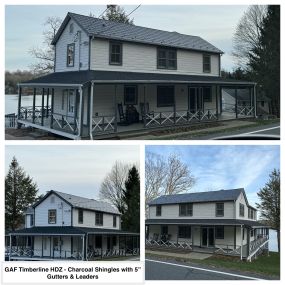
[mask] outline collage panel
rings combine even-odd
[[[6,146],[5,209],[5,261],[136,261],[140,261],[140,189],[139,146],[22,146]]]

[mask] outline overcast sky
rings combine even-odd
[[[134,18],[134,23],[137,25],[170,31],[175,31],[186,34],[200,36],[225,52],[222,58],[222,68],[229,70],[233,68],[234,62],[231,56],[232,46],[232,37],[238,22],[246,10],[248,6],[229,5],[229,6],[218,5],[208,6],[210,5],[196,6],[192,5],[184,6],[177,6],[167,5],[163,6],[143,5],[130,16]],[[63,19],[66,15],[68,11],[77,13],[87,15],[91,12],[97,17],[105,10],[106,6],[102,5],[90,6],[77,6],[73,5],[65,6],[60,5],[56,6],[51,6],[7,5],[5,10],[5,42],[6,70],[28,69],[34,59],[30,56],[29,51],[32,47],[41,46],[43,39],[42,35],[45,19],[50,16],[58,16]],[[137,6],[125,5],[122,6],[128,14]]]
[[[274,168],[280,169],[280,159],[279,146],[267,146],[259,145],[255,146],[229,145],[213,146],[215,145],[201,146],[190,145],[192,146],[147,146],[145,150],[159,154],[165,157],[172,153],[179,154],[184,162],[190,167],[192,173],[196,179],[196,185],[190,190],[199,192],[225,189],[244,188],[246,192],[249,202],[253,207],[258,200],[257,193],[265,184],[269,180],[269,175]]]
[[[139,146],[134,146],[130,145],[124,146],[117,145],[113,146],[90,146],[86,145],[82,146],[77,145],[75,146],[21,146],[6,146],[5,169],[7,174],[13,156],[16,157],[20,165],[33,179],[38,185],[40,194],[44,194],[51,189],[89,198],[98,198],[101,183],[116,161],[120,161],[124,163],[139,165]]]

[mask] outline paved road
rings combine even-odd
[[[252,274],[244,274],[240,272],[236,272],[231,270],[215,269],[208,267],[197,265],[192,265],[180,262],[174,261],[163,261],[156,259],[146,259],[145,264],[145,279],[148,280],[261,280],[260,276]]]
[[[241,130],[217,133],[212,134],[204,136],[197,136],[193,139],[214,139],[226,137],[238,136],[242,136],[241,139],[263,139],[260,137],[264,136],[265,140],[267,136],[280,136],[280,123],[276,123],[264,126],[252,127],[241,129]]]

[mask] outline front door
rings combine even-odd
[[[190,112],[196,112],[203,109],[203,88],[199,87],[189,87],[188,92],[188,108]]]
[[[208,227],[204,227],[206,228],[202,228],[201,235],[201,242],[202,246],[206,247],[210,247],[214,246],[214,228]]]

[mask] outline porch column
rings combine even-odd
[[[75,94],[74,107],[75,105],[74,112],[74,118],[73,116],[74,122],[74,133],[75,135],[77,131],[79,136],[79,124],[78,126],[77,124],[77,111],[78,95],[79,91],[80,90],[76,89]],[[80,108],[79,106],[79,110],[80,112]],[[78,127],[78,128],[77,130],[77,125]]]
[[[114,132],[117,132],[117,84],[115,84],[114,91],[114,111],[115,115],[114,113],[115,117],[114,128]]]
[[[146,127],[146,87],[144,84],[144,106],[143,110],[144,114],[141,115],[143,115],[143,119],[144,127]]]
[[[93,140],[92,130],[93,126],[93,104],[94,88],[94,83],[92,82],[91,81],[90,97],[89,116],[90,114],[89,121],[89,131],[90,139]]]
[[[254,101],[253,99],[254,103],[254,117],[257,117],[257,112],[256,108],[257,104],[256,91],[256,84],[254,84],[253,91],[253,95]]]
[[[175,85],[174,87],[174,100],[173,111],[173,115],[174,119],[173,117],[174,123],[175,125],[176,123],[176,99],[175,92],[176,94],[175,89]]]
[[[32,109],[33,107],[32,112],[33,112],[32,115],[33,113],[32,118],[32,122],[35,123],[35,111],[36,97],[36,88],[34,88],[33,91],[33,104]]]
[[[238,104],[237,95],[237,87],[235,87],[235,108],[236,118],[238,118],[238,107],[237,102]]]
[[[45,90],[43,87],[42,92],[42,99],[41,114],[41,124],[43,127],[44,123],[44,96]]]
[[[22,91],[22,87],[19,87],[18,92],[18,119],[20,119],[21,113],[21,103]],[[18,130],[19,129],[21,128],[21,124],[19,122],[17,125]]]
[[[86,242],[85,255],[87,261],[88,259],[88,243],[89,245],[88,240],[88,232],[86,235]]]
[[[50,128],[53,129],[53,119],[54,105],[54,88],[52,88],[51,99],[51,115]]]
[[[241,237],[241,243],[240,258],[242,261],[243,257],[243,227],[241,224],[241,234],[240,239]]]
[[[11,260],[11,256],[12,246],[12,236],[10,233],[9,238],[10,245],[9,250],[9,262]]]
[[[43,257],[43,236],[41,236],[42,245],[41,252],[41,257]]]
[[[127,241],[127,237],[125,236],[125,257],[127,253],[127,249],[126,251],[127,247],[126,246],[127,242],[126,241]]]
[[[46,107],[46,115],[47,119],[49,115],[48,111],[49,107],[49,100],[50,90],[48,87],[47,92]]]
[[[234,249],[236,249],[236,224],[234,227]]]
[[[103,257],[103,235],[101,235],[101,260]]]
[[[59,237],[59,242],[60,254],[60,258],[61,260],[62,246],[62,240],[60,235]]]
[[[250,228],[247,228],[247,258],[249,256],[250,252]]]
[[[219,100],[218,95],[218,88],[219,90],[218,85],[216,85],[216,117],[218,121],[219,109],[218,111],[219,107],[218,108],[219,104],[218,105],[219,101],[218,98]]]
[[[85,244],[85,237],[86,236],[82,235],[82,260],[84,260]]]
[[[78,117],[79,125],[79,130],[78,134],[80,138],[81,138],[83,131],[83,120],[84,114],[83,110],[84,106],[84,99],[82,87],[80,87],[79,90],[80,99],[79,104],[79,119]]]

